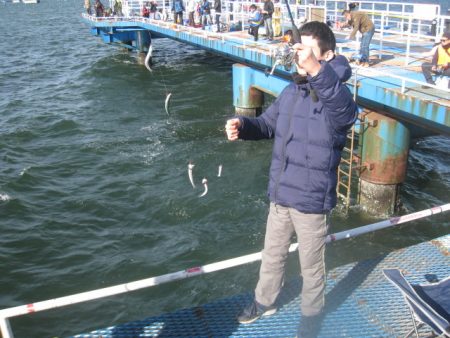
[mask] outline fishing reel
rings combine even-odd
[[[275,49],[274,56],[275,62],[272,67],[271,71],[266,70],[266,76],[270,76],[274,74],[275,69],[278,65],[282,65],[286,71],[290,71],[293,66],[295,62],[296,53],[290,44],[286,43]]]
[[[286,43],[276,49],[274,54],[275,62],[275,63],[272,69],[271,74],[272,74],[274,70],[277,65],[282,65],[286,71],[292,70],[291,69],[295,63],[295,59],[296,53],[294,49],[292,48],[290,44]]]

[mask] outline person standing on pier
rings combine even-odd
[[[195,20],[194,16],[197,4],[195,0],[188,0],[187,5],[188,19],[189,23],[188,21],[189,26],[194,27],[195,27]]]
[[[215,0],[214,3],[215,17],[217,28],[217,32],[220,32],[220,23],[221,11],[222,3],[221,5],[221,0]]]
[[[360,50],[359,52],[361,56],[359,62],[361,66],[365,67],[369,67],[370,45],[371,41],[375,31],[375,27],[372,21],[367,14],[361,11],[356,11],[344,10],[342,13],[348,22],[341,27],[341,28],[346,25],[354,28],[348,37],[348,39],[354,39],[358,30],[362,35],[360,45]]]
[[[206,26],[212,23],[211,12],[211,6],[209,1],[207,0],[202,0],[202,2],[200,8],[201,17],[202,29],[204,30]]]
[[[288,85],[264,113],[255,118],[239,116],[228,120],[225,127],[228,140],[249,140],[274,139],[268,191],[270,205],[259,277],[253,302],[243,309],[237,319],[242,324],[250,323],[265,315],[275,314],[277,307],[276,300],[283,285],[286,259],[293,234],[297,237],[302,279],[301,304],[301,317],[298,333],[299,338],[315,337],[320,327],[324,309],[325,275],[325,240],[327,235],[329,214],[336,204],[337,169],[341,158],[341,152],[346,142],[347,133],[357,118],[357,106],[344,82],[351,77],[351,69],[345,56],[334,56],[336,42],[334,34],[325,23],[314,21],[305,24],[300,28],[301,42],[292,46],[296,54],[295,64],[298,73],[294,78],[294,82]]]
[[[272,25],[272,15],[274,12],[274,5],[272,1],[273,0],[264,0],[264,4],[262,12],[263,16],[266,33],[266,38],[271,41],[273,40],[274,34],[273,28]]]
[[[281,8],[279,7],[275,7],[274,12],[272,16],[272,20],[274,35],[275,36],[277,37],[280,36],[282,31],[281,26],[281,21],[282,17]]]
[[[119,16],[119,17],[123,16],[122,7],[122,0],[114,0],[114,6],[113,4],[114,11],[114,15]]]
[[[249,8],[250,11],[249,16],[249,34],[253,36],[254,37],[254,41],[258,41],[259,29],[263,19],[262,16],[260,9],[254,4],[252,4]]]
[[[91,15],[89,14],[91,14],[91,9],[90,0],[85,0],[84,3],[84,7],[86,10],[87,14]]]
[[[103,17],[104,13],[104,7],[100,0],[95,0],[94,6],[95,14],[96,12],[96,17]]]
[[[183,11],[185,11],[184,5],[182,0],[174,0],[173,2],[172,9],[173,13],[174,11],[174,22],[177,24],[183,25]]]
[[[450,76],[450,31],[445,31],[442,36],[440,40],[440,44],[436,48],[431,62],[426,62],[422,64],[422,71],[424,76],[427,83],[434,85],[436,84],[432,77],[432,73],[439,74],[446,76]],[[423,86],[423,88],[428,88],[427,86]],[[449,82],[449,90],[450,88],[450,80]]]

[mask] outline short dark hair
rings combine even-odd
[[[345,14],[350,14],[350,10],[343,10],[342,13],[343,17]]]
[[[447,39],[450,39],[450,30],[445,30],[447,31],[444,31],[442,36]]]
[[[300,36],[312,36],[312,38],[317,40],[320,51],[322,55],[330,50],[334,52],[336,45],[336,39],[332,31],[328,25],[322,22],[316,21],[312,21],[303,25],[300,29]]]

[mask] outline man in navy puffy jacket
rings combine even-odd
[[[276,310],[276,299],[280,291],[284,277],[284,269],[291,238],[295,232],[299,245],[301,272],[303,280],[301,310],[302,314],[299,330],[299,337],[313,337],[318,330],[324,307],[325,271],[324,257],[326,236],[328,232],[327,217],[336,204],[337,169],[346,140],[346,134],[357,118],[357,107],[350,92],[344,83],[351,75],[351,69],[345,57],[334,55],[335,37],[327,25],[319,22],[311,22],[302,26],[300,32],[303,43],[292,46],[296,52],[296,65],[298,73],[304,75],[286,87],[274,102],[263,114],[256,118],[238,117],[228,120],[226,126],[227,138],[232,141],[239,139],[254,140],[274,138],[268,193],[270,205],[259,279],[255,292],[255,300],[245,308],[238,318],[240,323],[250,323],[262,316],[273,314]]]

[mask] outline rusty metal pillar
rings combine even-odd
[[[398,121],[376,112],[370,112],[364,116],[363,133],[360,141],[362,144],[362,150],[361,159],[363,165],[360,174],[360,180],[359,203],[370,213],[376,215],[390,215],[394,213],[398,207],[399,195],[399,187],[406,177],[406,173],[410,140],[410,132],[408,128]]]
[[[236,115],[251,116],[256,116],[261,113],[264,102],[264,93],[253,86],[256,82],[254,78],[255,74],[253,69],[241,64],[233,64],[233,103],[235,107]]]

